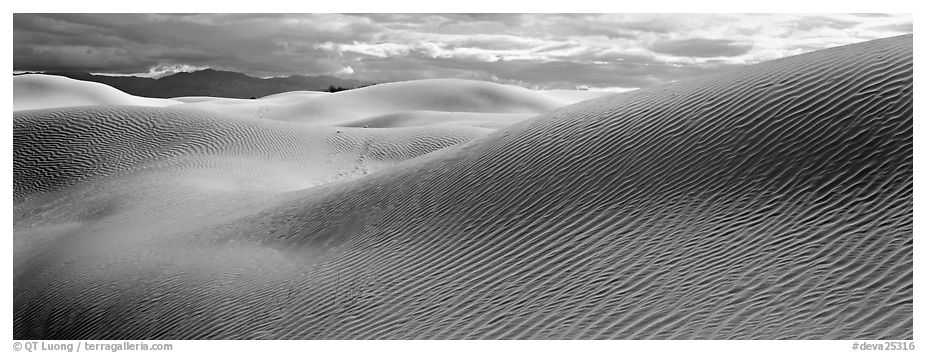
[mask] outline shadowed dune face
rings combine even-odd
[[[35,190],[21,205],[36,205],[17,229],[17,255],[24,232],[61,235],[56,240],[30,242],[29,257],[15,269],[14,338],[327,338],[726,339],[912,339],[912,36],[902,36],[825,50],[757,65],[723,76],[632,92],[576,104],[357,178],[313,188],[237,200],[229,193],[201,193],[184,207],[117,219],[120,203],[49,225],[57,229],[36,231],[46,199],[78,198],[81,183],[48,191],[34,185],[52,185],[43,163],[14,166],[14,190]],[[121,177],[76,168],[102,185],[158,175],[159,166]],[[19,131],[48,113],[14,117],[14,140]],[[51,149],[80,150],[72,136]],[[25,142],[14,143],[14,160],[23,159]],[[275,140],[258,136],[243,146],[260,146]],[[175,224],[161,225],[155,218],[175,215]],[[135,194],[126,189],[113,199],[128,200]],[[171,187],[154,179],[146,190]]]

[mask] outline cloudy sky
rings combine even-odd
[[[179,71],[192,71],[208,67],[245,73],[253,76],[328,75],[380,83],[425,78],[464,78],[499,82],[534,88],[574,88],[578,86],[615,90],[644,87],[719,72],[735,67],[826,48],[912,32],[912,15],[872,14],[754,15],[538,14],[21,14],[13,14],[14,71],[77,71],[157,77]]]

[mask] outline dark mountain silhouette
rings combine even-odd
[[[189,96],[204,96],[238,98],[246,98],[261,97],[278,93],[303,90],[312,91],[336,91],[372,85],[371,83],[328,76],[309,76],[295,75],[287,77],[263,79],[236,72],[207,69],[193,72],[182,72],[156,79],[130,76],[115,76],[97,75],[84,72],[43,72],[46,74],[63,76],[75,79],[103,83],[130,94],[143,97],[166,98]]]

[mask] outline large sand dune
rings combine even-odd
[[[292,92],[273,95],[253,100],[231,99],[204,99],[200,97],[177,98],[190,104],[177,107],[187,110],[200,110],[223,113],[232,116],[284,121],[311,125],[354,126],[356,122],[390,115],[392,120],[406,120],[424,122],[418,118],[421,114],[466,113],[456,116],[453,120],[455,124],[460,124],[472,117],[474,126],[485,125],[485,121],[497,118],[506,122],[519,121],[570,104],[609,94],[607,92],[585,91],[576,91],[569,93],[558,91],[536,91],[519,87],[478,81],[454,79],[433,79],[413,81],[388,83],[335,93],[311,92]],[[433,119],[435,125],[444,124],[446,119]]]
[[[301,339],[431,338],[836,339],[912,339],[912,36],[902,36],[825,50],[764,63],[720,76],[609,96],[546,112],[562,105],[543,95],[461,81],[421,81],[435,96],[410,95],[409,83],[376,86],[287,103],[273,119],[258,120],[219,110],[181,108],[101,107],[34,110],[14,113],[14,339],[242,338]],[[540,114],[516,123],[481,128],[456,124],[418,125],[426,116],[388,116],[408,111],[431,111],[451,122],[450,112],[485,114]],[[364,121],[392,128],[317,126]],[[366,165],[370,172],[351,172],[354,165]]]
[[[14,90],[14,97],[13,101],[14,111],[34,109],[111,104],[163,107],[178,104],[177,101],[163,99],[139,97],[131,95],[101,83],[82,81],[60,76],[37,74],[14,76],[13,80]]]
[[[491,130],[461,127],[452,128],[422,127],[383,129],[308,127],[269,121],[241,119],[203,112],[191,112],[128,106],[89,107],[24,111],[14,115],[14,143],[17,147],[14,165],[14,199],[23,199],[33,194],[58,189],[96,177],[115,177],[140,170],[165,169],[184,171],[203,167],[219,160],[237,159],[242,165],[235,168],[251,168],[254,164],[289,165],[299,170],[293,172],[304,183],[322,184],[339,179],[338,174],[351,174],[343,168],[349,166],[364,173],[486,134]],[[287,175],[261,175],[269,184]],[[262,168],[257,168],[262,173],[267,171]]]

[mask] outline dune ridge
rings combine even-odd
[[[94,235],[72,240],[76,245],[38,262],[44,270],[18,273],[14,283],[14,339],[49,338],[496,339],[912,339],[912,36],[902,36],[834,48],[759,64],[723,75],[620,94],[571,105],[404,161],[365,176],[311,188],[281,191],[224,218],[181,219],[170,229],[140,241],[107,247],[100,239],[119,239],[126,230],[115,230],[110,238]],[[14,127],[42,118],[42,114],[14,117]],[[14,174],[14,185],[47,185]],[[80,145],[65,139],[52,149],[75,149]],[[29,171],[38,181],[49,177],[47,172]],[[24,154],[14,142],[14,161]]]

